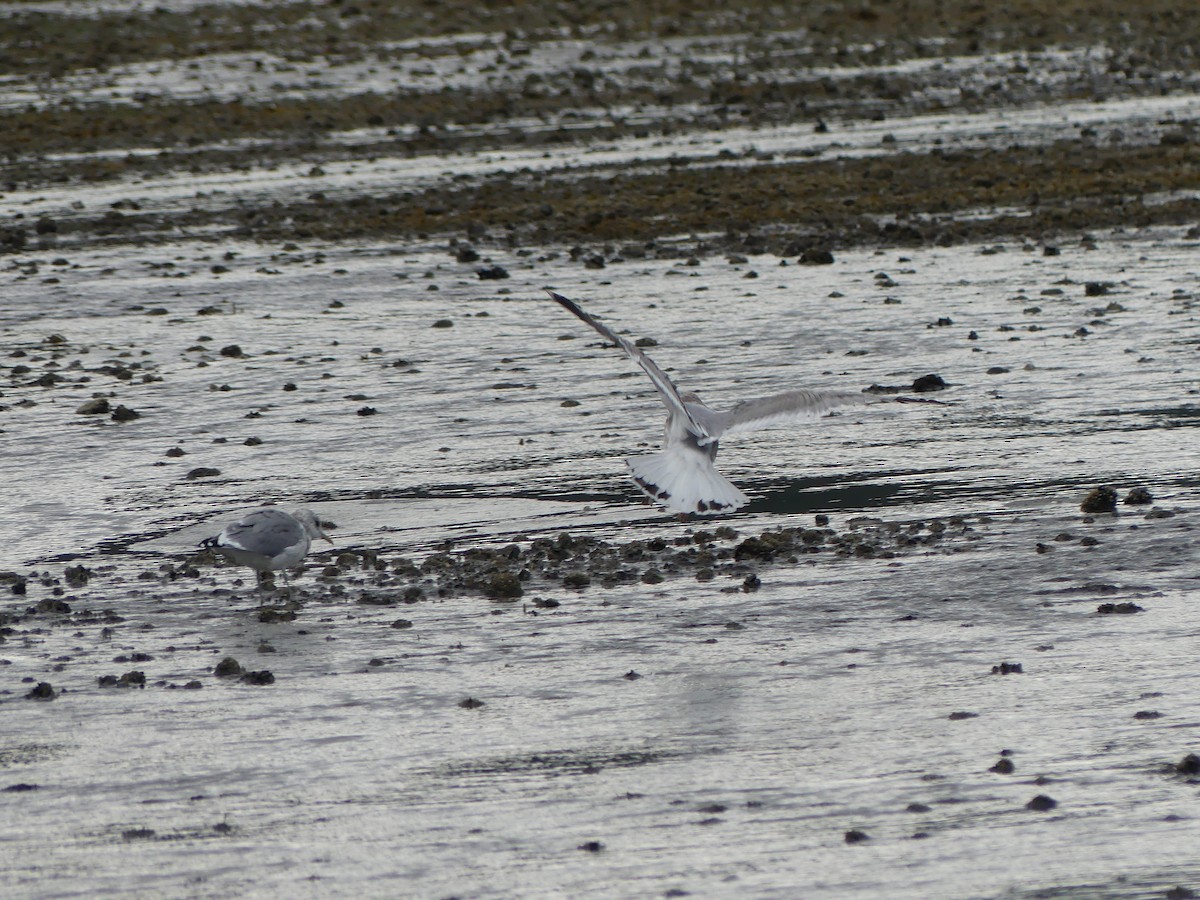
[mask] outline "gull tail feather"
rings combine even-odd
[[[743,492],[716,471],[707,453],[697,452],[685,447],[672,447],[663,452],[630,458],[626,462],[635,483],[652,500],[671,511],[681,513],[713,514],[733,511],[748,503],[748,498]]]

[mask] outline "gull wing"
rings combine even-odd
[[[716,428],[710,429],[715,437],[736,433],[751,431],[781,423],[815,419],[836,408],[873,402],[873,398],[861,393],[834,390],[826,391],[800,389],[766,397],[740,402],[726,412],[719,414]]]
[[[575,302],[555,292],[547,290],[549,296],[604,337],[618,346],[645,371],[658,391],[668,409],[674,414],[681,416],[690,425],[688,430],[700,438],[711,437],[710,429],[701,424],[686,406],[677,387],[665,372],[636,345],[613,331],[580,308]]]
[[[281,510],[266,508],[252,512],[237,522],[226,527],[217,538],[218,545],[271,557],[300,542],[306,534],[303,526],[294,518]]]

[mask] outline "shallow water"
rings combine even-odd
[[[481,261],[459,263],[447,242],[260,245],[217,234],[161,234],[153,245],[70,234],[0,259],[0,456],[6,461],[0,562],[0,881],[13,896],[630,896],[1148,898],[1200,885],[1194,845],[1196,782],[1175,767],[1197,748],[1196,642],[1200,285],[1194,230],[1130,227],[1043,245],[1032,238],[979,246],[838,250],[833,265],[805,266],[765,253],[735,259],[707,251],[704,234],[660,241],[646,258],[609,246],[604,269],[589,268],[563,245],[485,250]],[[1084,129],[1119,129],[1147,143],[1196,113],[1195,94],[833,123],[696,130],[577,146],[325,162],[247,164],[236,171],[6,190],[0,213],[62,219],[131,197],[148,211],[421,186],[454,174],[621,167],[677,155],[769,165],[769,158],[1055,141]],[[933,404],[874,403],[818,422],[724,441],[719,467],[752,498],[736,515],[684,522],[641,503],[622,459],[658,447],[664,411],[643,374],[544,296],[544,286],[563,292],[618,329],[659,342],[648,351],[683,385],[716,406],[792,388],[907,387],[929,372],[949,383]],[[295,618],[264,622],[250,575],[197,554],[197,542],[261,503],[307,504],[338,526],[291,584]],[[225,58],[193,66],[135,66],[54,88],[85,101],[102,91],[235,89],[249,76]],[[519,557],[530,573],[520,600],[503,602],[445,576],[435,562]],[[986,80],[1020,64],[1048,83],[1092,52],[945,61],[946,78]],[[812,529],[819,514],[831,521],[813,552],[747,553],[743,540],[785,528]],[[1093,487],[1148,488],[1155,503],[1084,517],[1079,504]],[[720,65],[729,43],[679,40],[663,50]],[[537,544],[601,541],[555,566],[533,565]],[[526,66],[570,67],[586,44],[545,45]],[[213,674],[225,656],[275,677],[261,686]],[[129,422],[76,411],[96,394],[139,414]],[[597,68],[632,68],[637,46],[601,47]],[[324,71],[330,91],[356,86],[360,69]],[[40,681],[59,692],[50,703],[24,697]],[[380,137],[366,130],[335,137],[350,148]],[[142,671],[144,689],[99,683]],[[481,280],[483,264],[503,265],[510,278]],[[1131,614],[1101,613],[1102,604],[1136,604]],[[563,584],[590,564],[588,587]]]
[[[1194,650],[1196,345],[1194,244],[1169,231],[1107,236],[1049,258],[1030,246],[840,253],[833,267],[781,266],[778,258],[628,261],[595,273],[565,259],[495,256],[513,275],[497,289],[441,251],[323,247],[265,255],[250,246],[82,252],[33,276],[8,275],[3,337],[32,369],[5,388],[3,452],[20,473],[2,515],[5,567],[48,572],[4,604],[13,613],[49,596],[68,561],[94,569],[92,582],[64,593],[72,608],[116,611],[120,624],[54,625],[54,615],[26,617],[2,647],[7,683],[4,782],[39,788],[6,795],[14,828],[0,836],[8,879],[29,896],[279,894],[473,896],[660,893],[919,897],[1020,896],[1152,896],[1200,877],[1189,851],[1191,788],[1164,770],[1195,748]],[[658,441],[661,411],[645,380],[540,294],[542,284],[571,293],[604,319],[659,340],[653,355],[712,403],[799,385],[860,387],[938,372],[951,384],[940,405],[880,405],[723,445],[722,469],[753,496],[750,508],[720,521],[746,534],[828,513],[839,530],[861,515],[901,523],[964,515],[972,530],[935,549],[889,559],[828,558],[759,567],[762,588],[742,594],[739,574],[613,589],[533,585],[559,609],[493,603],[470,593],[402,607],[412,629],[389,629],[399,610],[356,603],[303,576],[304,607],[295,623],[261,624],[239,572],[204,564],[200,580],[155,575],[238,512],[261,502],[306,502],[339,525],[333,554],[362,547],[417,557],[451,539],[458,550],[568,531],[618,541],[694,530],[637,503],[620,458]],[[1095,483],[1148,487],[1170,518],[1144,518],[1144,508],[1082,522],[1079,501]],[[275,673],[272,687],[229,684],[205,674],[225,654]],[[74,411],[97,390],[142,414],[122,425]],[[145,653],[146,690],[98,689],[96,677],[128,671],[132,652]],[[53,703],[26,702],[24,677],[64,691]],[[1139,615],[1096,616],[1099,602],[1140,604]],[[141,366],[128,381],[97,371],[106,360]],[[20,387],[49,370],[68,379],[52,387]],[[1023,809],[1039,793],[1059,801],[1049,813]],[[1086,281],[1112,281],[1108,295],[1086,297]],[[1015,774],[987,771],[1009,749]],[[1023,663],[1022,674],[990,675],[1002,661]],[[196,466],[217,467],[219,477],[186,479]],[[203,691],[163,690],[199,678]]]

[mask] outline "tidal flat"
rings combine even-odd
[[[1131,20],[1123,4],[1023,3],[992,11],[932,2],[645,9],[631,4],[158,3],[8,3],[0,12],[0,450],[4,463],[0,534],[0,883],[15,897],[453,897],[1184,898],[1200,890],[1193,845],[1200,767],[1197,635],[1200,366],[1200,40],[1188,4],[1152,0]],[[716,407],[797,387],[871,390],[879,403],[722,442],[719,468],[752,499],[736,514],[680,520],[642,502],[622,459],[658,448],[665,411],[643,373],[546,298],[556,289],[643,345],[672,378]],[[334,537],[270,590],[197,546],[239,515],[265,503],[314,508]],[[935,373],[944,389],[913,391]]]

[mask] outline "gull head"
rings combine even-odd
[[[305,530],[311,538],[318,538],[333,544],[332,540],[324,531],[321,523],[319,519],[312,511],[305,508],[297,509],[293,514],[293,517],[302,524]]]

